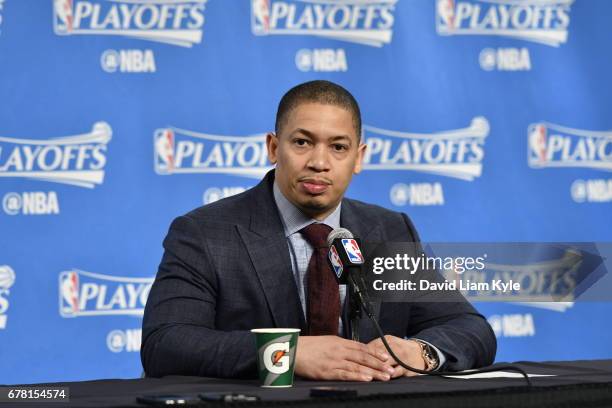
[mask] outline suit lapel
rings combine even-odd
[[[382,236],[380,227],[375,220],[368,216],[364,212],[359,210],[351,200],[344,199],[342,203],[341,218],[341,226],[352,232],[355,237],[360,238],[362,242],[381,242]]]
[[[281,219],[275,202],[273,198],[272,185],[275,173],[271,172],[253,190],[253,209],[249,228],[237,227],[262,287],[276,327],[293,328],[306,328],[305,321],[292,269],[288,245]]]

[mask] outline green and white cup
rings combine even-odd
[[[293,385],[294,367],[297,345],[300,329],[286,328],[263,328],[251,330],[256,336],[259,372],[262,387],[290,387]]]

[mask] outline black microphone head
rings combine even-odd
[[[338,238],[354,238],[353,234],[347,229],[343,228],[339,228],[332,230],[329,234],[327,238],[327,246],[331,246],[334,240]]]

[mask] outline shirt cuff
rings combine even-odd
[[[408,340],[418,340],[428,345],[433,348],[437,355],[439,362],[438,366],[433,370],[431,371],[438,371],[443,365],[446,361],[446,358],[444,354],[434,345],[424,340],[417,338],[411,338]]]

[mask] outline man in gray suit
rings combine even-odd
[[[141,357],[147,376],[192,375],[215,377],[256,377],[256,350],[252,328],[282,327],[302,329],[297,348],[295,373],[305,378],[358,381],[385,380],[413,373],[402,368],[386,352],[372,325],[364,318],[360,324],[360,342],[348,340],[347,297],[343,286],[336,285],[331,271],[318,273],[323,267],[314,260],[323,246],[313,238],[340,226],[348,229],[365,242],[418,242],[418,235],[406,215],[343,197],[353,175],[360,172],[366,147],[361,141],[361,118],[357,101],[343,88],[328,81],[312,81],[293,88],[282,98],[277,114],[275,132],[267,135],[268,159],[277,166],[255,187],[243,193],[197,209],[174,220],[164,242],[165,252],[145,309]],[[374,309],[392,349],[406,363],[421,370],[461,370],[491,364],[495,358],[496,340],[486,320],[464,299],[454,303],[375,303]]]

